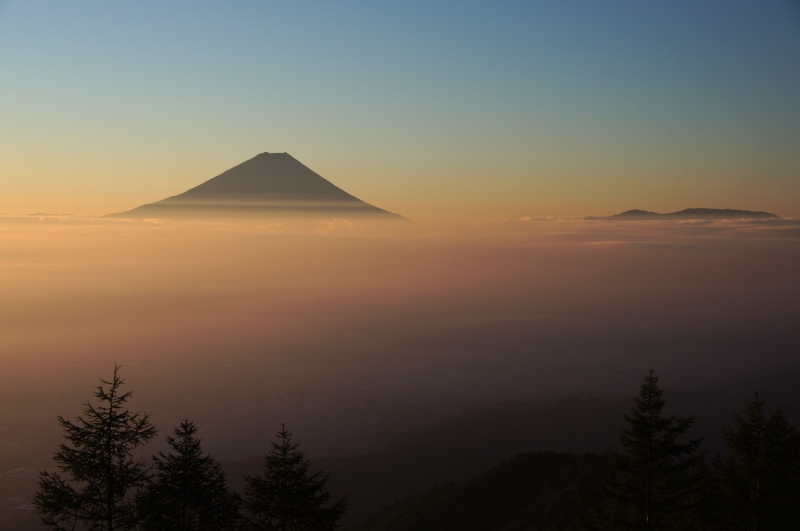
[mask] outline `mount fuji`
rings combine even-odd
[[[108,215],[108,217],[129,218],[224,217],[237,216],[350,217],[376,217],[401,219],[405,218],[369,204],[342,190],[307,167],[287,153],[268,153],[264,152],[183,193],[160,201],[143,205],[128,211]]]

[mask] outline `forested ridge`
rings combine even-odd
[[[352,531],[370,531],[374,530],[397,531],[414,529],[420,531],[476,531],[483,530],[512,531],[536,529],[572,529],[584,508],[583,500],[598,501],[602,499],[602,483],[611,468],[609,454],[600,455],[592,454],[577,455],[551,452],[538,452],[521,454],[464,483],[450,483],[388,506],[362,523],[347,528]]]
[[[800,435],[780,408],[770,413],[764,400],[757,392],[721,432],[729,456],[709,455],[702,448],[702,440],[690,438],[693,418],[662,415],[665,402],[656,377],[651,373],[646,379],[630,413],[626,414],[620,452],[576,455],[542,452],[521,454],[468,481],[444,485],[390,505],[361,523],[350,527],[353,531],[469,530],[653,530],[657,529],[776,530],[800,529]]]
[[[394,503],[350,528],[356,531],[381,530],[561,529],[565,530],[656,529],[781,530],[800,529],[800,434],[783,409],[769,409],[765,399],[756,391],[720,432],[727,453],[708,455],[701,438],[693,436],[694,417],[665,414],[666,399],[652,370],[645,378],[630,410],[624,414],[619,451],[580,455],[550,452],[522,453],[465,482],[446,484]],[[33,504],[45,528],[56,530],[311,530],[338,529],[349,504],[347,496],[331,496],[328,475],[312,466],[286,427],[280,429],[258,473],[241,476],[242,489],[234,489],[219,462],[202,451],[198,427],[187,418],[166,437],[168,449],[148,458],[134,451],[159,436],[146,413],[130,412],[125,405],[131,395],[115,368],[112,380],[102,381],[81,415],[72,420],[58,417],[64,436],[54,455],[55,468],[41,472]]]

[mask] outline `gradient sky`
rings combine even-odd
[[[416,219],[608,214],[631,208],[665,211],[697,206],[763,209],[785,216],[800,216],[800,3],[787,1],[471,2],[156,2],[24,1],[0,2],[0,213],[43,211],[100,215],[175,195],[263,151],[288,152],[331,181],[364,200]]]

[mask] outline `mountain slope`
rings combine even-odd
[[[349,494],[351,504],[343,523],[354,524],[395,501],[451,481],[467,481],[501,461],[523,452],[552,451],[580,454],[587,452],[602,453],[617,446],[624,423],[622,416],[634,406],[631,397],[612,401],[571,399],[547,406],[520,403],[500,404],[464,414],[448,423],[422,433],[377,452],[353,457],[315,459],[311,464],[330,473],[330,488],[333,495]],[[732,423],[734,413],[741,413],[754,390],[758,388],[766,399],[769,408],[784,407],[793,423],[800,423],[800,371],[793,370],[774,375],[749,379],[702,391],[665,393],[668,412],[683,416],[695,415],[696,423],[690,435],[705,437],[704,446],[713,455],[724,450],[720,435],[721,426]],[[241,472],[252,473],[259,470],[263,462],[261,456],[226,465],[232,484],[241,488]]]
[[[302,216],[325,215],[401,217],[366,203],[337,187],[311,170],[287,153],[262,153],[181,194],[125,212],[109,215],[113,217],[169,217],[239,215],[298,215]]]
[[[464,483],[443,485],[416,496],[408,498],[387,507],[360,524],[348,527],[348,531],[518,531],[534,529],[577,529],[577,516],[581,509],[578,492],[589,499],[600,499],[602,481],[609,469],[608,455],[585,454],[580,456],[562,453],[541,452],[521,454]]]

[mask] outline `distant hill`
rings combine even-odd
[[[524,452],[550,451],[580,454],[587,452],[603,453],[617,447],[624,424],[622,414],[631,411],[634,402],[632,397],[613,401],[571,399],[547,406],[525,403],[499,404],[464,414],[448,423],[422,433],[375,453],[352,457],[314,459],[312,465],[330,472],[330,488],[333,495],[349,494],[351,504],[343,523],[350,525],[363,521],[367,516],[396,501],[448,482],[465,481],[476,476],[502,461]],[[741,413],[755,388],[760,390],[770,408],[784,407],[793,423],[800,424],[800,371],[794,370],[775,375],[745,380],[707,390],[684,393],[666,391],[667,411],[681,415],[694,415],[697,421],[691,436],[705,436],[704,447],[712,453],[725,450],[720,435],[721,426],[732,423],[734,413]],[[263,464],[262,456],[224,464],[232,485],[241,488],[241,473],[257,473]]]
[[[578,530],[578,515],[581,510],[578,493],[593,501],[602,499],[602,483],[611,466],[608,455],[585,454],[580,456],[562,453],[542,452],[521,454],[464,483],[443,485],[416,496],[408,498],[387,507],[360,524],[348,527],[347,531],[517,531],[536,529]]]
[[[603,217],[588,217],[585,219],[594,220],[667,220],[672,219],[695,220],[745,219],[780,219],[777,215],[761,211],[755,211],[728,209],[696,208],[690,208],[675,212],[662,214],[643,210],[630,210],[615,215]]]
[[[400,219],[404,218],[371,205],[347,193],[311,170],[287,153],[262,153],[183,193],[121,213],[111,214],[107,217],[134,218],[157,217],[161,218],[192,217],[279,215],[284,216],[338,216],[342,217],[371,216]]]

